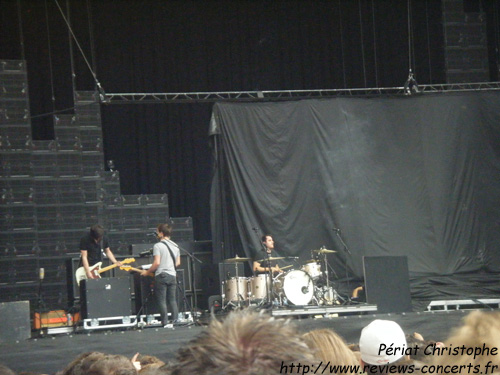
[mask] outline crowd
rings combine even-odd
[[[300,334],[292,320],[276,319],[266,314],[247,310],[233,311],[222,321],[214,319],[207,329],[189,343],[178,350],[175,361],[167,363],[156,357],[136,354],[132,359],[121,355],[96,352],[82,353],[55,375],[173,375],[204,374],[231,375],[305,374],[500,374],[500,361],[498,351],[500,347],[500,312],[472,311],[464,320],[462,326],[453,331],[445,342],[438,342],[426,339],[417,333],[406,334],[395,321],[376,319],[361,330],[359,342],[349,344],[339,335],[331,329],[319,329]],[[17,375],[8,368],[0,365],[0,375]]]

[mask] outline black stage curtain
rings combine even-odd
[[[219,103],[214,106],[212,125],[216,172],[212,184],[212,229],[215,246],[230,244],[231,249],[220,253],[223,258],[234,254],[259,257],[260,245],[258,236],[252,228],[260,228],[257,234],[270,233],[275,238],[278,256],[299,256],[303,261],[311,256],[310,251],[324,246],[339,252],[327,256],[339,276],[362,277],[362,257],[368,255],[407,255],[411,277],[450,276],[482,270],[496,272],[500,269],[500,96],[497,92],[479,93],[440,94],[398,98],[338,98],[275,103]],[[341,238],[350,252],[345,251]],[[342,229],[338,236],[334,228]]]

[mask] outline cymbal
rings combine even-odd
[[[262,262],[268,260],[270,261],[279,260],[285,259],[285,257],[269,257],[271,258],[266,258],[258,260],[256,261],[258,262]]]
[[[235,258],[229,258],[224,260],[224,262],[229,263],[244,262],[249,261],[252,259],[250,258],[240,257],[236,256]]]
[[[312,250],[312,251],[320,254],[327,253],[334,253],[338,252],[334,250],[323,249],[319,249],[317,250]]]

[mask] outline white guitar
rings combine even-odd
[[[120,266],[117,264],[113,264],[109,266],[102,268],[101,269],[102,262],[99,262],[92,266],[90,269],[91,274],[96,278],[101,278],[100,274],[114,268]],[[78,285],[80,285],[81,280],[83,280],[87,279],[87,274],[86,276],[85,268],[82,266],[77,269],[75,273],[75,277]],[[119,261],[123,264],[127,264],[130,263],[135,262],[135,258],[129,258]]]

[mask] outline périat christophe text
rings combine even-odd
[[[404,355],[415,356],[422,353],[427,356],[467,356],[472,362],[465,365],[433,365],[425,364],[419,367],[418,371],[423,374],[491,374],[497,371],[499,366],[495,365],[490,361],[483,365],[472,363],[476,358],[486,356],[494,356],[498,355],[498,348],[494,347],[489,347],[484,344],[480,347],[455,346],[451,344],[447,346],[437,345],[435,343],[424,346],[398,347],[391,345],[380,344],[378,355]],[[280,370],[282,374],[357,374],[370,373],[370,367],[376,367],[369,365],[362,366],[346,365],[334,365],[330,361],[326,362],[322,361],[316,364],[287,363],[282,362]],[[392,374],[405,373],[411,374],[417,371],[415,364],[397,365],[388,364],[379,366],[382,373]]]

